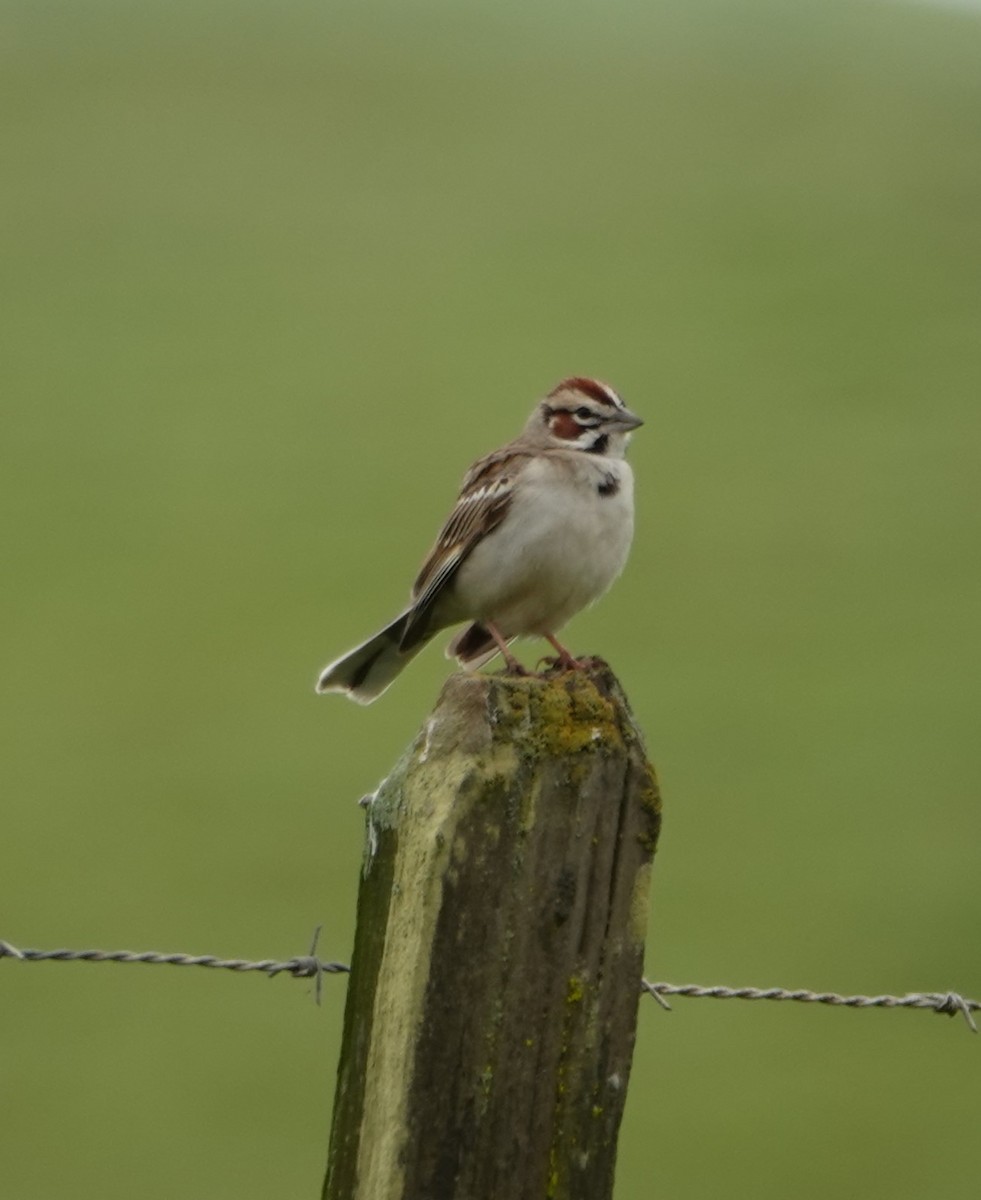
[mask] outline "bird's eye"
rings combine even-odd
[[[590,419],[593,415],[592,410],[585,406],[581,406],[575,410],[575,416],[581,420]]]

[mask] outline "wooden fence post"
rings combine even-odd
[[[451,677],[418,736],[368,805],[368,832],[323,1200],[611,1200],[617,1139],[632,1059],[647,918],[650,869],[660,823],[657,784],[622,691],[606,664],[596,660],[588,671],[527,678],[457,674]]]

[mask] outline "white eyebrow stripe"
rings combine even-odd
[[[547,394],[546,401],[557,400],[564,396],[579,396],[595,404],[611,406],[619,411],[626,411],[626,405],[616,391],[608,384],[595,378],[584,376],[571,376],[560,383]]]
[[[585,398],[595,403],[602,403],[601,397],[609,404],[618,409],[623,410],[626,406],[616,391],[609,385],[600,380],[582,377],[572,381],[573,390]]]
[[[624,409],[625,405],[621,398],[611,386],[601,381],[595,380],[596,384],[617,408]]]

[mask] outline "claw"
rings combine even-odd
[[[578,660],[551,634],[544,634],[546,638],[557,652],[557,657],[543,659],[548,665],[550,670],[584,670],[588,667],[586,662]]]
[[[526,677],[532,674],[527,668],[511,655],[507,655],[504,674],[511,676],[522,677]]]
[[[488,621],[484,624],[496,643],[505,663],[505,675],[526,676],[530,673],[515,657],[509,650],[507,641],[493,623]]]

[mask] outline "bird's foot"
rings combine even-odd
[[[581,661],[577,659],[551,634],[545,634],[546,638],[557,652],[556,657],[546,657],[539,661],[545,663],[549,671],[562,671],[585,670],[588,665],[587,661]]]
[[[509,654],[505,658],[505,663],[504,674],[508,676],[519,677],[525,677],[529,676],[533,673],[513,656]]]
[[[507,640],[493,623],[486,621],[485,626],[496,644],[505,662],[504,675],[522,677],[531,674],[510,651]]]
[[[539,667],[543,665],[548,673],[558,673],[579,670],[584,670],[588,668],[588,660],[579,660],[570,655],[564,656],[546,656],[537,661]]]

